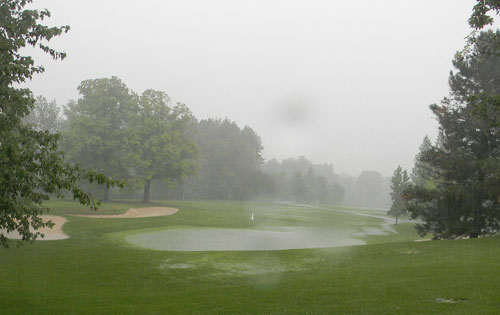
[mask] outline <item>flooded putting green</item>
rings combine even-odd
[[[126,237],[126,241],[138,246],[157,250],[180,251],[238,251],[261,250],[277,250],[334,247],[341,246],[360,245],[364,244],[364,242],[351,236],[349,232],[343,231],[334,231],[317,229],[297,228],[284,228],[280,230],[223,229],[209,228],[184,228],[180,229],[173,229],[137,234]]]

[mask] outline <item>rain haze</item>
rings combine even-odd
[[[0,314],[395,314],[497,314],[500,299],[500,225],[500,0],[381,0],[377,1],[261,0],[104,0],[0,0]]]
[[[71,32],[51,41],[52,47],[66,51],[69,57],[63,62],[51,62],[47,56],[33,50],[34,57],[47,71],[28,84],[35,94],[57,100],[59,106],[79,96],[76,88],[82,80],[114,76],[121,78],[130,89],[140,93],[149,88],[165,91],[175,101],[186,103],[198,119],[213,117],[229,118],[242,126],[251,126],[262,139],[264,159],[304,156],[316,163],[332,163],[336,172],[357,175],[364,170],[375,170],[386,176],[390,176],[398,164],[410,169],[419,145],[426,134],[434,139],[437,133],[437,125],[428,106],[439,101],[448,94],[448,77],[453,55],[464,46],[464,38],[471,32],[467,22],[474,0],[409,1],[133,1],[84,1],[40,0],[33,5],[39,8],[48,8],[51,12],[50,25],[71,25]]]

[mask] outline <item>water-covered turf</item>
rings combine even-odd
[[[411,223],[391,225],[395,232],[383,227],[387,223],[380,212],[342,208],[330,209],[278,204],[211,201],[159,201],[148,204],[121,202],[104,204],[99,213],[119,214],[132,207],[163,206],[179,208],[179,212],[170,216],[130,219],[95,219],[68,215],[91,212],[72,202],[50,202],[51,214],[63,216],[69,221],[62,227],[70,239],[46,242],[39,241],[17,248],[14,241],[9,241],[13,246],[0,254],[0,314],[9,314],[454,314],[497,314],[500,303],[500,254],[500,237],[464,240],[413,242],[418,238]],[[143,233],[188,229],[203,230],[211,229],[220,230],[283,232],[292,231],[338,231],[365,241],[368,245],[312,249],[249,251],[175,251],[152,250],[131,245],[123,239]]]
[[[361,240],[353,238],[348,231],[338,230],[339,231],[332,230],[309,228],[286,228],[276,231],[249,229],[183,228],[137,234],[126,237],[127,241],[139,246],[151,249],[160,250],[183,251],[220,251],[233,250],[237,251],[246,250],[277,250],[334,247],[340,246],[359,245],[366,243]]]

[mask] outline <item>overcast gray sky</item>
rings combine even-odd
[[[333,163],[335,170],[357,176],[364,169],[376,170],[389,177],[398,164],[411,169],[414,157],[425,134],[435,138],[438,126],[427,107],[448,94],[447,81],[454,53],[464,46],[464,37],[470,33],[467,21],[475,0],[378,0],[338,1],[258,0],[246,1],[224,0],[133,1],[99,0],[72,1],[64,0],[35,0],[34,7],[48,8],[52,14],[49,25],[71,25],[71,32],[52,41],[54,47],[67,52],[69,57],[62,62],[54,62],[38,53],[36,59],[46,67],[46,72],[36,77],[29,85],[36,95],[42,95],[61,104],[79,97],[76,88],[82,80],[118,76],[133,90],[139,93],[149,88],[166,91],[173,100],[185,102],[198,118],[227,117],[239,124],[251,126],[261,137],[265,148],[263,154],[266,159],[304,156],[317,163]]]

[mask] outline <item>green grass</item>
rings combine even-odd
[[[410,240],[418,238],[409,224],[399,224],[396,228],[399,233],[387,236],[369,236],[364,239],[371,245],[305,250],[229,252],[175,252],[146,250],[132,246],[122,241],[123,235],[142,229],[179,227],[184,226],[250,228],[249,214],[255,212],[256,226],[315,226],[353,228],[377,226],[384,220],[338,212],[260,203],[220,202],[158,201],[149,206],[163,205],[177,207],[182,210],[173,216],[135,219],[94,219],[71,216],[67,214],[88,212],[76,204],[67,202],[51,202],[51,213],[67,217],[69,221],[63,228],[72,238],[65,240],[40,242],[0,251],[0,314],[495,314],[500,307],[500,237],[495,237],[471,240],[416,242]],[[112,203],[102,205],[102,213],[121,213],[131,206],[138,207],[140,203]],[[457,303],[441,303],[437,299],[453,299]]]

